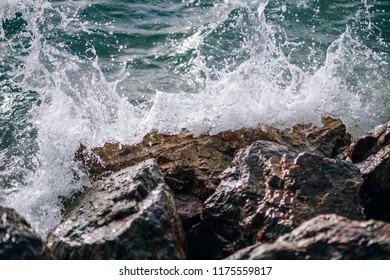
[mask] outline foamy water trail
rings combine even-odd
[[[15,120],[22,126],[12,135],[16,139],[0,151],[0,158],[6,163],[1,165],[0,174],[4,187],[0,194],[0,203],[17,209],[43,237],[59,222],[61,215],[60,197],[66,197],[88,185],[88,180],[74,161],[74,154],[81,143],[91,147],[110,141],[135,144],[148,132],[155,129],[165,133],[176,133],[185,128],[195,133],[215,133],[224,130],[261,125],[273,125],[279,127],[289,127],[297,123],[319,123],[323,114],[342,118],[351,132],[358,133],[388,119],[390,109],[389,60],[388,53],[370,48],[363,43],[357,33],[362,27],[346,24],[344,31],[329,44],[323,53],[312,43],[290,40],[285,28],[268,18],[277,16],[280,21],[288,17],[289,9],[300,7],[317,11],[317,5],[309,1],[287,2],[279,5],[268,1],[226,1],[213,5],[207,15],[210,22],[199,25],[193,34],[181,40],[170,41],[168,59],[176,54],[180,59],[188,53],[194,54],[187,64],[177,66],[188,69],[184,74],[177,75],[178,79],[188,80],[188,87],[194,83],[200,86],[190,93],[185,90],[171,92],[155,90],[156,93],[145,97],[147,101],[138,106],[127,102],[129,95],[119,94],[119,87],[128,77],[120,73],[115,81],[109,83],[101,68],[102,62],[92,42],[86,41],[83,52],[75,53],[67,42],[56,38],[72,32],[88,36],[95,34],[77,15],[78,10],[89,6],[82,1],[72,8],[55,6],[47,1],[31,1],[27,0],[1,1],[0,17],[3,23],[0,29],[0,44],[4,51],[0,58],[2,68],[1,89],[3,117],[14,118],[18,98],[30,96],[31,102]],[[363,29],[380,40],[370,19]],[[369,6],[363,0],[359,15],[369,12]],[[297,56],[305,57],[304,63],[295,62]],[[19,28],[9,29],[5,25],[12,23]],[[218,45],[227,44],[227,51]]]

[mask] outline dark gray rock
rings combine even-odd
[[[0,259],[5,260],[32,260],[41,258],[44,248],[44,244],[40,237],[35,233],[25,219],[18,214],[14,209],[5,208],[0,206]]]
[[[189,235],[189,257],[194,259],[223,258],[242,248],[258,242],[273,242],[277,237],[290,231],[305,221],[321,214],[335,213],[346,216],[352,219],[363,219],[364,216],[358,203],[358,193],[363,181],[359,170],[352,164],[307,153],[300,153],[288,147],[267,141],[257,141],[249,147],[238,152],[230,167],[221,174],[221,182],[216,191],[204,204],[200,223],[193,227]]]
[[[274,244],[259,244],[243,249],[228,257],[231,260],[262,260],[267,259],[278,260],[295,259],[293,260],[312,259],[342,259],[346,260],[357,259],[367,259],[372,260],[383,259],[390,260],[390,224],[388,223],[371,220],[367,221],[354,221],[332,214],[334,215],[322,215],[312,219],[304,223],[290,233],[280,237]]]
[[[155,161],[149,160],[128,168],[109,176],[106,180],[96,183],[79,198],[65,216],[62,222],[48,237],[48,255],[56,259],[185,259],[185,239],[181,222],[178,216],[173,197],[163,178]]]

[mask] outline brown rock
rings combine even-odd
[[[88,151],[82,146],[75,157],[85,168],[92,182],[105,178],[111,174],[124,168],[138,163],[150,158],[155,158],[168,185],[176,195],[183,195],[187,198],[191,197],[204,201],[213,194],[220,181],[219,176],[230,164],[238,150],[247,146],[258,140],[267,140],[287,145],[299,151],[306,151],[323,156],[333,157],[341,150],[350,144],[350,135],[346,133],[345,125],[339,120],[327,117],[323,119],[324,126],[320,127],[309,125],[297,125],[290,129],[280,130],[272,127],[254,128],[244,128],[233,131],[227,131],[212,135],[203,135],[195,136],[184,131],[177,135],[165,135],[154,132],[147,134],[141,143],[132,146],[111,143],[107,143],[102,147],[98,147]],[[184,228],[188,230],[199,221],[198,214],[191,218],[183,220]],[[187,204],[178,203],[177,207],[180,214],[189,210],[180,208]]]
[[[390,224],[373,220],[367,221],[353,221],[343,217],[335,215],[321,215],[310,220],[304,223],[290,233],[280,237],[272,244],[259,244],[243,249],[228,257],[231,260],[263,260],[267,259],[276,260],[295,260],[312,259],[314,260],[339,259],[349,260],[354,259],[363,259],[376,260],[381,259],[390,260]]]
[[[293,129],[279,130],[271,127],[259,128],[245,128],[234,131],[221,132],[215,135],[205,135],[195,136],[184,131],[177,135],[165,135],[153,132],[145,136],[141,143],[130,146],[110,143],[106,143],[103,147],[93,149],[89,152],[82,145],[76,156],[76,160],[82,161],[92,182],[106,177],[112,173],[150,158],[155,158],[165,178],[167,183],[176,194],[190,194],[203,201],[211,195],[220,182],[218,177],[222,171],[226,169],[232,161],[237,150],[245,147],[258,140],[267,140],[290,146],[300,151],[309,151],[313,153],[329,157],[333,157],[344,147],[350,144],[350,135],[346,133],[345,125],[339,120],[325,117],[323,128],[309,125],[296,125]]]
[[[299,153],[295,150],[288,147],[267,141],[257,141],[247,148],[240,151],[236,156],[230,167],[223,172],[221,176],[222,180],[215,193],[205,202],[202,214],[202,221],[192,229],[189,235],[189,250],[190,258],[197,259],[221,259],[240,249],[256,242],[271,242],[281,235],[292,230],[303,222],[320,214],[336,213],[354,219],[363,219],[364,215],[358,205],[358,193],[363,181],[359,170],[352,164],[308,153]]]
[[[374,128],[364,135],[353,142],[339,157],[345,159],[352,161],[354,163],[361,163],[372,155],[376,154],[380,150],[390,144],[390,122],[380,125]]]

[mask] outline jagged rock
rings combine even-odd
[[[267,140],[287,145],[299,151],[309,151],[320,156],[333,157],[350,144],[350,135],[346,133],[345,125],[339,120],[326,117],[323,120],[324,125],[320,127],[309,125],[297,125],[290,129],[280,130],[272,127],[252,128],[245,128],[234,131],[227,131],[212,135],[203,135],[195,136],[184,131],[177,135],[165,135],[153,132],[145,136],[141,143],[129,146],[116,143],[107,143],[102,147],[93,148],[90,152],[82,145],[75,157],[85,168],[89,177],[92,182],[105,178],[112,173],[150,158],[155,158],[168,185],[175,193],[178,211],[182,219],[186,232],[199,222],[200,212],[200,201],[204,201],[213,194],[220,182],[219,176],[230,164],[238,150],[247,146],[258,140]]]
[[[137,165],[125,169],[112,175],[105,180],[96,183],[79,198],[65,216],[62,222],[48,237],[48,255],[56,259],[185,259],[185,239],[181,223],[176,210],[172,194],[165,182],[154,160],[148,160]]]
[[[179,217],[181,218],[185,232],[188,233],[192,226],[200,222],[200,220],[201,212],[203,204],[200,200],[193,196],[184,194],[177,194],[179,195],[175,195],[175,203],[178,210]]]
[[[339,120],[327,117],[323,119],[324,126],[320,127],[308,125],[297,125],[290,129],[281,130],[270,127],[258,128],[245,128],[234,131],[221,132],[215,135],[205,135],[195,136],[184,131],[177,135],[165,135],[153,132],[145,136],[141,143],[130,146],[118,144],[107,143],[102,147],[93,149],[89,152],[82,145],[75,158],[84,165],[91,180],[96,181],[124,168],[135,164],[150,158],[155,158],[167,183],[176,194],[187,194],[192,195],[203,201],[213,193],[220,181],[218,177],[222,171],[226,169],[233,159],[235,154],[239,149],[244,148],[258,140],[267,140],[288,145],[300,151],[309,151],[313,153],[329,157],[334,157],[341,150],[350,144],[350,135],[346,133],[345,125]]]
[[[357,165],[364,176],[364,184],[362,188],[361,195],[364,201],[367,217],[381,220],[390,221],[390,122],[376,127],[363,136],[357,139],[344,153],[340,155],[340,158],[348,160]]]
[[[320,214],[334,213],[346,216],[352,219],[363,219],[364,215],[358,205],[358,193],[363,181],[359,170],[352,164],[338,160],[334,160],[310,153],[299,153],[295,150],[285,146],[267,141],[257,141],[247,148],[239,151],[230,167],[221,174],[221,182],[216,191],[204,204],[202,212],[202,221],[192,229],[189,235],[189,257],[195,259],[213,258],[218,259],[223,258],[246,246],[259,242],[271,242],[281,235],[292,230],[303,222]]]
[[[234,260],[262,260],[266,259],[279,260],[293,259],[297,260],[308,259],[350,259],[365,259],[374,260],[381,259],[390,260],[390,224],[373,220],[365,221],[354,221],[332,214],[334,215],[322,215],[314,218],[304,223],[290,233],[280,237],[272,244],[259,244],[243,249],[228,257],[227,259]]]
[[[0,259],[5,260],[32,260],[41,258],[44,248],[44,244],[42,240],[32,229],[25,219],[18,214],[15,210],[8,208],[0,207]]]
[[[374,128],[361,137],[354,141],[340,156],[341,158],[350,160],[354,163],[358,163],[362,162],[378,152],[382,149],[390,144],[390,122],[380,125]]]

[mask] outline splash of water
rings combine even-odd
[[[246,33],[241,45],[237,52],[247,58],[239,63],[226,63],[220,70],[206,65],[208,58],[199,53],[195,66],[206,75],[204,90],[193,96],[185,93],[173,94],[158,92],[145,122],[148,130],[155,129],[167,133],[177,133],[184,127],[196,133],[208,132],[213,133],[245,126],[255,126],[261,124],[271,125],[284,128],[302,122],[320,123],[321,116],[326,115],[342,118],[352,133],[357,134],[387,119],[389,110],[388,93],[388,54],[375,52],[352,36],[350,28],[346,26],[345,31],[327,47],[325,61],[313,62],[310,71],[306,71],[305,67],[292,63],[291,53],[296,50],[292,47],[287,55],[283,49],[285,45],[300,46],[300,43],[289,42],[286,34],[282,44],[275,42],[276,28],[268,21],[264,11],[269,1],[250,1],[246,4],[241,1],[239,5],[245,9],[235,17],[235,21],[247,26],[251,26],[253,30]],[[309,5],[304,0],[296,5]]]
[[[80,172],[72,156],[82,142],[91,146],[99,144],[108,136],[121,140],[121,128],[117,118],[129,119],[129,127],[136,125],[131,123],[137,119],[131,106],[127,106],[115,92],[115,85],[107,83],[97,64],[97,59],[92,46],[89,50],[92,54],[92,58],[75,56],[68,52],[63,44],[54,44],[46,38],[48,34],[66,30],[75,19],[64,18],[63,14],[56,10],[46,1],[37,2],[23,1],[5,2],[3,20],[15,20],[15,15],[23,19],[22,30],[16,35],[8,35],[2,30],[3,44],[8,43],[10,54],[16,58],[8,74],[9,87],[4,88],[2,94],[8,95],[10,100],[15,99],[14,91],[21,95],[33,92],[39,95],[39,102],[20,121],[26,124],[26,129],[33,133],[29,127],[33,127],[37,134],[29,139],[24,135],[17,135],[15,140],[23,144],[16,143],[14,149],[27,149],[26,154],[17,155],[11,165],[6,166],[6,170],[2,171],[2,177],[16,177],[11,183],[12,188],[6,188],[2,197],[5,205],[14,208],[26,217],[41,235],[45,235],[61,216],[59,197],[67,197],[87,184],[85,176]],[[27,160],[33,162],[25,174],[19,175],[20,158],[25,158],[28,153]],[[25,40],[26,46],[13,46],[16,40],[17,44]]]
[[[0,168],[0,177],[5,186],[0,195],[0,203],[14,208],[26,217],[43,237],[57,224],[61,216],[61,204],[58,197],[65,197],[89,184],[73,159],[74,154],[81,142],[89,147],[100,145],[105,141],[115,141],[134,144],[153,128],[165,133],[176,133],[185,128],[195,133],[215,133],[224,130],[261,125],[288,127],[300,122],[319,123],[323,114],[342,118],[352,132],[358,133],[387,119],[390,111],[389,92],[389,54],[366,46],[359,38],[360,26],[349,25],[328,44],[325,53],[316,47],[316,43],[291,39],[286,29],[268,18],[277,17],[281,22],[288,19],[290,10],[300,7],[314,11],[313,19],[321,12],[318,1],[271,3],[267,1],[226,1],[213,5],[214,21],[198,26],[194,33],[180,41],[170,41],[169,56],[193,54],[192,58],[185,64],[186,72],[178,75],[197,84],[195,92],[165,92],[156,90],[142,106],[131,105],[119,92],[118,86],[127,78],[121,75],[109,83],[101,69],[101,61],[93,44],[87,40],[82,52],[75,52],[67,43],[57,39],[68,32],[88,36],[94,33],[77,17],[77,11],[86,5],[83,1],[73,10],[68,7],[55,7],[47,1],[5,0],[1,2],[0,17],[3,23],[0,29],[0,45],[5,51],[0,58],[3,74],[0,79],[3,116],[10,119],[15,113],[18,98],[31,97],[30,104],[16,120],[21,125],[12,136],[11,144],[3,143],[0,158],[7,163]],[[370,19],[365,28],[374,37],[375,26]],[[369,6],[364,2],[359,14],[369,13]],[[7,29],[7,24],[18,27]]]

